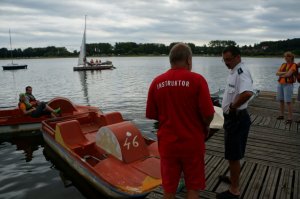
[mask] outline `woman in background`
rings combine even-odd
[[[293,117],[292,112],[293,112],[292,107],[292,101],[293,89],[293,85],[296,79],[294,75],[297,69],[297,67],[295,63],[294,64],[294,59],[295,57],[293,53],[289,52],[284,52],[284,56],[286,63],[283,63],[278,70],[276,74],[278,77],[279,75],[277,90],[277,99],[280,103],[280,115],[276,119],[280,120],[284,119],[285,103],[287,104],[288,110],[288,116],[286,122],[286,124],[291,124],[292,122]]]

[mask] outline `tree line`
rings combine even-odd
[[[211,56],[220,56],[221,53],[224,47],[231,45],[240,47],[242,54],[248,56],[280,56],[287,51],[292,51],[295,55],[300,55],[300,38],[294,38],[296,39],[291,39],[276,41],[265,41],[258,44],[239,46],[235,41],[229,40],[213,40],[208,43],[208,45],[198,46],[192,43],[187,43],[191,48],[194,55]],[[117,42],[114,46],[109,43],[92,43],[86,45],[87,56],[137,56],[154,55],[152,56],[168,55],[170,49],[178,42],[174,42],[168,45],[156,43],[146,43],[124,42]],[[71,57],[78,56],[79,52],[77,51],[70,52],[64,47],[49,46],[44,48],[34,48],[30,47],[23,50],[19,48],[11,51],[6,48],[0,48],[0,58],[10,58],[12,53],[14,57],[22,58],[43,57]]]

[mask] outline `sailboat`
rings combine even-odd
[[[95,70],[101,70],[110,69],[114,69],[115,67],[113,66],[111,61],[107,61],[100,63],[98,63],[88,62],[86,58],[86,15],[85,18],[85,25],[82,42],[81,44],[79,57],[78,62],[78,66],[73,68],[74,71],[78,71]]]
[[[6,65],[1,66],[3,67],[3,70],[12,70],[23,69],[27,69],[27,65],[25,64],[18,64],[13,62],[13,56],[12,49],[11,34],[10,30],[9,28],[10,43],[11,59],[11,63]]]

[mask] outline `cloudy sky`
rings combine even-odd
[[[173,0],[58,0],[0,0],[0,48],[5,47],[9,48],[9,41],[8,30],[11,29],[12,34],[13,48],[42,47],[53,45],[59,47],[64,46],[71,50],[79,50],[84,27],[84,16],[87,15],[87,43],[109,42],[113,45],[117,42],[160,43],[169,44],[176,41],[189,42],[199,45],[207,44],[212,40],[234,40],[240,45],[250,45],[264,41],[284,40],[300,37],[300,0]]]

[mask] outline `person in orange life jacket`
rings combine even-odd
[[[297,100],[300,101],[300,85],[298,88]],[[297,65],[298,75],[300,72],[300,62],[298,62]],[[298,123],[300,123],[300,120],[295,121]],[[298,80],[298,82],[299,82],[299,81]]]
[[[286,52],[285,51],[284,56],[286,63],[283,63],[278,70],[276,74],[278,77],[279,75],[277,90],[277,99],[280,103],[280,115],[276,118],[280,120],[284,119],[285,103],[287,104],[288,110],[288,116],[286,122],[286,124],[291,124],[292,122],[293,117],[292,112],[293,112],[292,108],[292,104],[293,86],[294,81],[295,83],[295,78],[294,74],[297,70],[297,66],[294,62],[294,58],[295,58],[294,54],[290,52]]]
[[[30,115],[31,117],[36,118],[40,117],[43,115],[50,115],[53,117],[57,117],[57,111],[53,109],[45,103],[43,102],[37,103],[39,104],[35,107],[31,105],[27,99],[25,94],[24,93],[20,93],[22,94],[19,94],[19,101],[18,106],[21,111],[26,115]]]
[[[148,94],[146,110],[146,118],[157,120],[159,124],[157,135],[158,139],[158,147],[160,155],[161,164],[162,184],[164,191],[164,199],[168,199],[175,198],[178,182],[183,172],[187,193],[187,199],[194,199],[199,198],[199,190],[205,188],[204,158],[205,150],[205,139],[208,133],[208,128],[214,116],[214,109],[210,97],[208,85],[204,77],[197,73],[191,72],[192,66],[192,52],[189,46],[182,43],[178,43],[170,50],[169,57],[171,67],[168,71],[156,77],[152,82],[149,89]]]
[[[27,86],[25,89],[25,92],[27,93],[25,93],[27,100],[32,106],[36,107],[38,105],[39,101],[37,100],[36,99],[33,95],[32,92],[32,88],[31,86]]]

